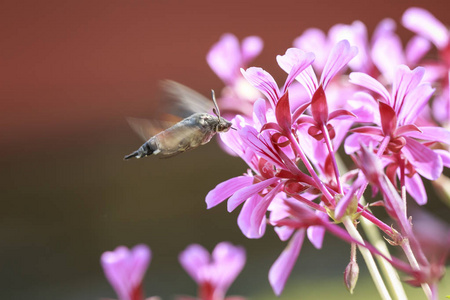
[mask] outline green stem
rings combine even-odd
[[[385,285],[377,267],[373,257],[369,250],[362,246],[358,245],[358,249],[359,249],[363,257],[376,287],[382,299],[389,300],[387,299],[392,299]],[[350,217],[345,216],[342,221],[348,233],[355,239],[364,245],[364,241],[359,233],[356,229]]]

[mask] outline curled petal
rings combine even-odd
[[[428,39],[434,43],[439,49],[445,48],[449,41],[449,33],[446,27],[429,12],[423,8],[412,7],[406,10],[402,18],[402,22],[405,27],[414,32]]]
[[[305,229],[300,229],[295,232],[288,245],[283,251],[279,257],[272,266],[269,272],[269,281],[275,294],[278,296],[280,296],[283,290],[287,280],[299,255],[303,242],[305,234]]]
[[[212,190],[208,193],[205,200],[208,208],[209,209],[217,205],[232,195],[239,190],[245,187],[251,186],[253,182],[253,177],[247,176],[241,176],[232,178],[219,184]]]

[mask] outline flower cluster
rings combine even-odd
[[[289,240],[289,244],[270,269],[269,280],[276,294],[280,295],[300,252],[305,235],[317,249],[322,246],[324,234],[328,232],[360,248],[374,280],[379,277],[376,267],[372,268],[372,254],[380,255],[393,266],[409,276],[409,283],[422,287],[428,298],[437,299],[437,283],[444,274],[444,264],[450,249],[450,235],[448,229],[439,227],[429,232],[444,232],[440,238],[443,242],[435,246],[432,257],[426,255],[428,246],[414,233],[407,207],[407,194],[422,206],[428,201],[423,179],[435,180],[441,177],[444,167],[450,167],[450,100],[449,85],[450,63],[450,31],[428,12],[418,7],[406,10],[402,20],[404,26],[417,34],[403,48],[401,40],[395,31],[396,25],[392,19],[382,20],[369,40],[366,26],[358,21],[348,25],[339,24],[332,27],[327,34],[318,29],[308,29],[294,41],[294,46],[276,58],[279,67],[288,74],[281,87],[269,73],[258,67],[247,68],[248,61],[261,51],[262,43],[257,37],[246,38],[240,46],[235,36],[227,34],[214,46],[208,56],[208,63],[226,85],[220,103],[232,118],[233,125],[237,130],[221,135],[221,142],[226,151],[242,158],[249,167],[247,172],[217,185],[206,197],[207,208],[211,208],[226,200],[229,212],[243,204],[237,221],[242,233],[249,238],[261,238],[268,226],[272,226],[282,241]],[[401,247],[407,258],[407,262],[385,255],[362,238],[356,228],[361,217],[383,231],[392,245]],[[370,205],[384,206],[395,225],[382,222],[369,209]],[[352,259],[345,277],[347,286],[352,286],[357,272],[356,261]],[[366,205],[363,195],[368,186],[383,197],[383,201],[372,201]],[[340,164],[340,156],[343,152],[354,160],[356,168],[347,171]],[[381,295],[386,295],[387,291],[382,282],[376,284]],[[430,59],[433,52],[432,43],[436,46],[438,55]],[[235,103],[239,103],[240,110],[235,109]]]

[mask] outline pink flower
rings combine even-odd
[[[198,285],[199,289],[199,293],[198,297],[203,300],[224,300],[228,289],[244,267],[246,259],[245,250],[239,246],[234,246],[227,242],[221,242],[216,246],[211,255],[201,245],[193,244],[187,247],[179,256],[180,263],[186,271],[194,280]]]
[[[101,263],[106,277],[115,291],[119,299],[120,300],[143,300],[144,298],[142,283],[144,276],[151,259],[151,250],[145,245],[138,245],[130,250],[124,246],[119,246],[113,251],[104,252],[101,257]]]
[[[390,138],[387,147],[387,152],[382,156],[388,160],[387,165],[389,165],[387,172],[393,182],[398,170],[402,175],[400,179],[414,199],[420,204],[426,203],[427,199],[423,184],[416,172],[428,179],[433,180],[437,179],[443,171],[443,161],[441,156],[446,156],[430,149],[427,145],[416,141],[415,138],[428,141],[437,141],[449,144],[450,138],[450,132],[441,127],[427,126],[418,127],[414,124],[424,106],[426,105],[434,91],[430,84],[422,81],[425,70],[421,67],[412,70],[403,65],[398,67],[390,94],[383,85],[367,74],[355,72],[350,74],[350,82],[365,87],[377,94],[379,100],[378,104],[370,94],[366,94],[366,98],[371,100],[365,102],[366,107],[371,106],[373,112],[378,112],[375,116],[359,120],[378,123],[378,127],[362,127],[354,129],[355,134],[346,139],[346,153],[351,153],[360,148],[360,143],[376,145],[384,138]]]

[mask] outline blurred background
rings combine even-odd
[[[275,299],[267,280],[268,270],[285,246],[270,229],[262,240],[246,240],[236,225],[237,212],[227,214],[225,204],[206,211],[205,194],[220,182],[247,171],[241,159],[228,156],[213,142],[194,151],[166,160],[151,158],[124,162],[123,157],[143,143],[125,122],[125,116],[149,117],[157,104],[159,80],[176,80],[208,96],[211,88],[220,90],[223,84],[208,67],[205,57],[211,46],[226,32],[234,33],[241,39],[249,35],[257,35],[263,38],[266,47],[253,65],[262,67],[284,81],[285,75],[276,65],[275,56],[283,53],[306,28],[317,27],[326,31],[336,23],[350,23],[358,19],[364,22],[371,33],[380,20],[389,16],[398,22],[408,6],[422,6],[449,25],[449,1],[340,1],[326,0],[304,1],[185,1],[163,0],[131,1],[56,1],[2,1],[0,8],[0,96],[1,100],[0,121],[1,202],[0,217],[0,299],[97,299],[116,296],[104,277],[99,262],[101,253],[121,245],[132,246],[143,242],[152,248],[153,258],[145,280],[146,296],[157,295],[169,300],[176,294],[195,294],[196,285],[178,264],[177,255],[191,243],[199,243],[211,250],[219,242],[224,240],[245,246],[248,258],[246,267],[231,288],[229,294],[240,294],[253,299]],[[327,235],[323,250],[317,251],[306,241],[282,299],[314,299],[348,297],[342,277],[349,255],[349,246]],[[353,299],[379,298],[364,268]],[[429,210],[443,217],[448,216],[449,210],[431,196]],[[412,299],[423,299],[422,291],[407,289]],[[449,280],[445,278],[440,295],[450,294]],[[399,32],[406,39],[412,35],[399,25]]]

